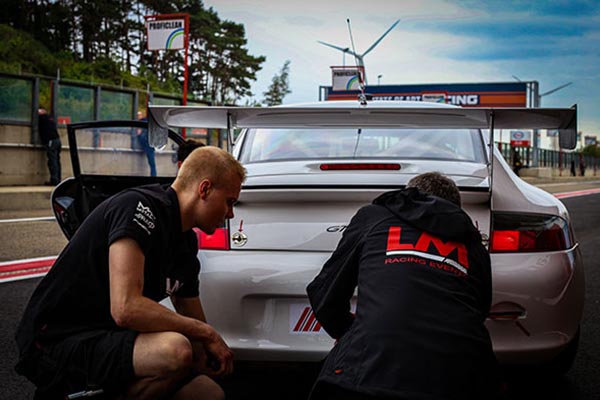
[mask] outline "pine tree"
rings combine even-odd
[[[268,106],[281,105],[284,97],[292,91],[289,88],[289,71],[290,61],[286,60],[284,64],[279,73],[274,75],[272,82],[267,91],[263,93],[264,98],[263,103]]]

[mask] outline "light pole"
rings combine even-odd
[[[541,101],[542,97],[552,94],[574,83],[570,82],[559,86],[555,88],[540,94],[539,91],[539,81],[528,81],[530,82],[525,82],[530,89],[530,107],[535,108],[539,108],[541,105]],[[532,146],[533,154],[532,161],[533,167],[538,167],[538,149],[539,145],[538,134],[538,129],[533,129],[533,141]],[[520,82],[523,82],[516,75],[512,75],[513,78]]]
[[[381,74],[380,73],[377,77],[378,83],[379,86],[380,84],[380,82],[383,75]]]

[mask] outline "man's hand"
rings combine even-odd
[[[217,376],[229,374],[233,371],[233,352],[227,345],[219,334],[213,330],[208,340],[204,342],[204,348],[206,352],[206,364],[210,369],[211,372],[207,372],[207,375],[212,376]]]

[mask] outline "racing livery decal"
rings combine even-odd
[[[290,333],[296,334],[317,333],[321,333],[322,329],[321,324],[317,320],[311,307],[303,304],[294,304],[290,306]]]
[[[451,241],[445,242],[440,239],[425,232],[421,233],[415,245],[408,243],[401,243],[401,238],[402,228],[398,226],[389,227],[387,244],[385,264],[406,263],[413,263],[443,270],[461,276],[467,275],[469,267],[468,254],[465,244]]]

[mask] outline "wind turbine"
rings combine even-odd
[[[319,43],[332,48],[351,55],[354,56],[358,66],[362,67],[364,72],[364,57],[376,47],[384,38],[389,32],[395,28],[400,21],[400,19],[398,19],[365,51],[361,54],[357,54],[354,50],[352,50],[348,47],[342,47],[321,41],[317,41]],[[365,73],[365,84],[367,83],[366,72]]]

